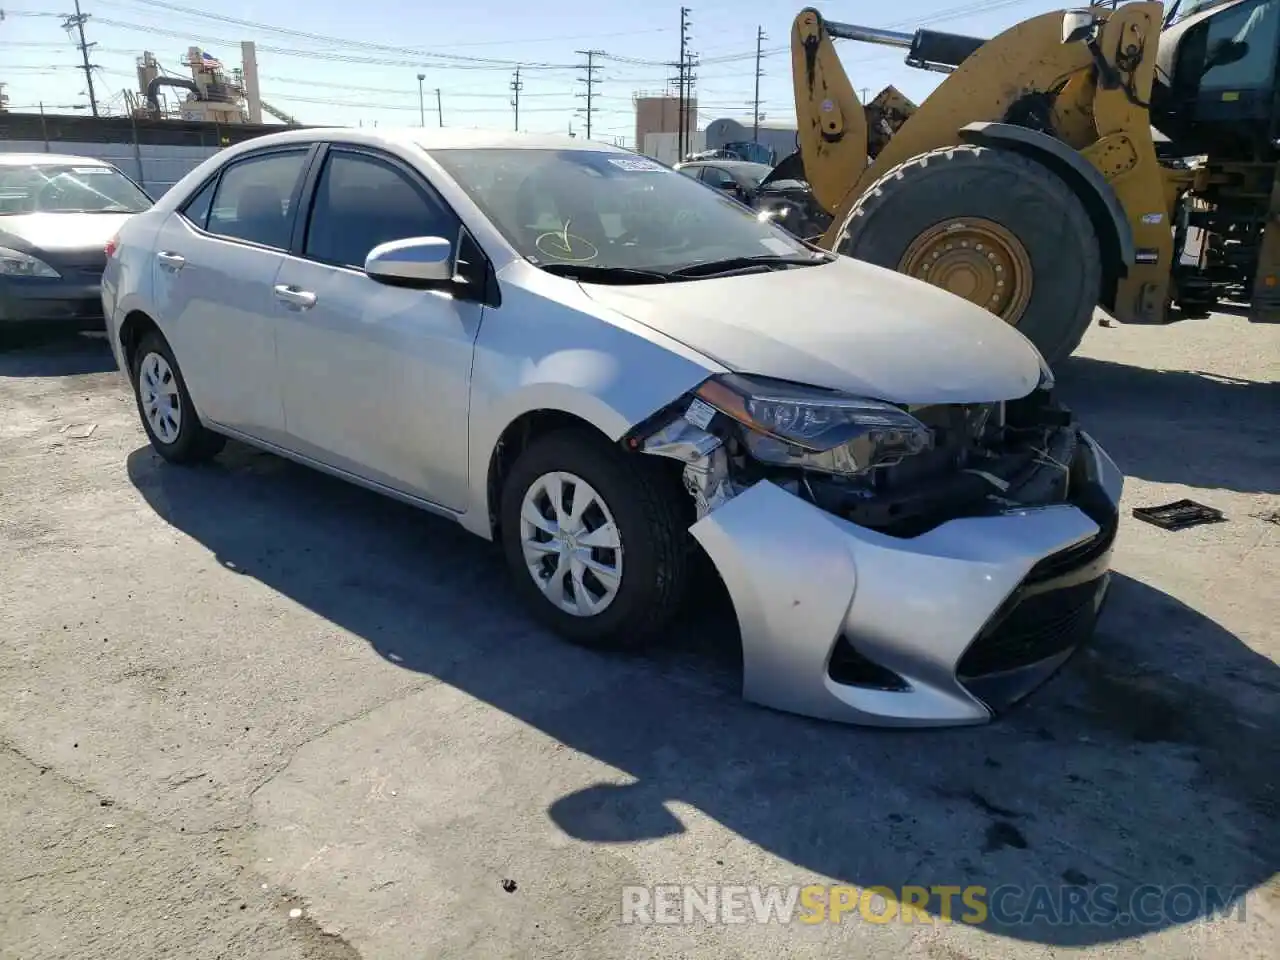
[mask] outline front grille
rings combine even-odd
[[[1030,666],[1072,649],[1087,639],[1094,625],[1098,598],[1107,581],[1106,574],[1086,582],[1038,593],[1019,592],[979,635],[966,652],[958,665],[957,674],[962,681]]]

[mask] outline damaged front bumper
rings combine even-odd
[[[700,518],[690,530],[715,565],[734,603],[742,638],[745,699],[784,711],[843,722],[889,726],[982,724],[1041,685],[1090,637],[1106,592],[1123,476],[1095,440],[1080,432],[1069,502],[956,518],[911,538],[895,537],[854,524],[764,480],[729,496],[714,478],[686,470],[686,482],[698,503]]]

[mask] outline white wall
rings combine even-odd
[[[674,164],[684,159],[679,155],[678,132],[646,134],[640,152],[663,163]],[[705,149],[705,135],[700,132],[691,132],[690,142],[686,143],[686,154],[698,152]]]

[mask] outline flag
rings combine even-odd
[[[203,66],[212,70],[222,70],[223,66],[222,62],[208,53],[202,51],[201,58]]]

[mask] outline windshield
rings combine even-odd
[[[517,150],[496,148],[436,150],[431,154],[461,186],[517,251],[537,266],[572,265],[576,267],[640,269],[667,272],[698,264],[746,258],[793,257],[825,259],[781,229],[758,219],[756,212],[695,180],[647,158],[630,154],[587,150]]]
[[[752,186],[758,187],[761,182],[771,173],[773,168],[765,164],[751,163],[742,163],[734,168],[736,172],[743,176]]]
[[[151,207],[152,201],[133,183],[113,167],[91,165],[0,165],[0,215],[20,215],[42,213],[139,213]]]

